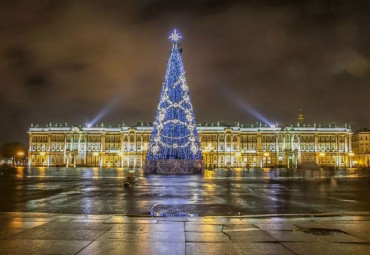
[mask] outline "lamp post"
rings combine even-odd
[[[219,162],[219,157],[220,145],[219,134],[217,131],[217,134],[215,143],[216,147],[215,145],[216,155],[216,163],[215,168],[216,168],[220,167]]]
[[[212,154],[213,150],[213,146],[211,146],[210,149],[210,156],[211,170],[213,170],[213,167],[214,163]]]
[[[141,149],[142,153],[141,158],[141,167],[144,167],[144,155],[147,150],[148,146],[148,143],[145,142],[142,147]]]
[[[355,154],[353,152],[349,152],[348,155],[350,159],[350,167],[352,167],[353,160],[352,162],[352,160]]]
[[[99,155],[99,153],[97,152],[93,152],[94,160],[94,165],[96,168],[97,164],[96,166],[97,162],[97,158]]]
[[[210,168],[212,171],[213,167],[213,162],[214,164],[213,160],[212,155],[213,148],[212,143],[208,143],[208,147],[207,145],[206,149],[209,153],[210,163]]]
[[[41,157],[41,166],[44,166],[44,158],[46,154],[45,152],[40,152],[39,154]]]
[[[264,164],[265,168],[267,165],[267,159],[270,155],[270,153],[269,152],[265,152],[264,151],[263,156],[265,160],[265,166]]]
[[[204,164],[205,168],[209,169],[208,168],[208,164],[207,159],[209,156],[208,154],[205,154],[204,160]],[[209,151],[208,152],[208,147],[205,147],[203,150],[204,153],[208,153]]]
[[[24,161],[20,159],[22,159],[24,157],[25,153],[22,151],[21,151],[17,152],[17,154],[18,160],[21,160],[22,163],[20,164],[23,165],[24,165],[23,162]]]
[[[236,152],[235,154],[237,158],[237,163],[238,163],[237,167],[240,167],[239,162],[240,162],[241,152]]]
[[[119,157],[119,162],[122,162],[123,152],[118,152],[117,154]],[[121,163],[118,164],[121,165]],[[122,165],[121,167],[123,167]]]
[[[325,157],[326,156],[325,152],[321,152],[320,151],[319,156],[321,158],[320,162],[322,167],[323,164],[322,161],[324,156]]]

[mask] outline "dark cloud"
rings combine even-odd
[[[4,49],[4,61],[8,61],[9,66],[10,66],[16,69],[23,69],[28,67],[31,65],[31,61],[30,57],[26,51],[26,50],[20,47],[12,47],[8,49]]]
[[[35,90],[35,92],[39,92],[44,89],[45,89],[48,83],[47,79],[45,75],[46,74],[39,73],[35,73],[33,74],[32,74],[27,77],[26,78],[24,83],[27,88],[31,91]]]
[[[162,0],[124,1],[118,0],[96,1],[48,0],[14,1],[0,1],[0,114],[2,118],[0,126],[0,142],[17,140],[26,141],[26,132],[30,123],[68,122],[83,123],[92,119],[105,108],[111,107],[102,120],[106,123],[133,123],[153,120],[164,75],[166,63],[171,46],[167,39],[169,32],[176,26],[183,34],[182,44],[184,61],[196,116],[198,121],[210,121],[225,120],[253,123],[259,120],[233,102],[233,98],[222,92],[223,88],[235,94],[268,119],[282,123],[295,123],[298,109],[303,108],[309,122],[325,123],[332,122],[353,124],[355,129],[369,125],[368,105],[370,92],[370,36],[368,32],[370,6],[368,1],[333,1],[329,0],[285,1],[262,0],[258,1],[228,1],[194,0],[180,1]]]

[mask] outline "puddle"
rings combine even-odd
[[[341,234],[349,234],[345,232],[340,230],[334,229],[315,228],[314,228],[309,228],[302,231],[308,234],[320,235],[324,235]]]
[[[150,212],[150,215],[154,217],[183,217],[181,218],[186,217],[198,217],[198,214],[179,213],[164,213],[154,212]]]

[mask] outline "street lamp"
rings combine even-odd
[[[39,154],[41,157],[40,161],[41,159],[41,165],[44,166],[44,158],[45,160],[44,156],[46,155],[46,152],[40,152]]]
[[[142,147],[141,152],[141,166],[144,167],[144,155],[148,148],[148,144],[149,143],[145,142]]]
[[[22,162],[24,161],[20,159],[23,158],[25,154],[23,151],[18,151],[16,154],[18,158],[18,162],[16,163],[17,165],[22,164],[22,166],[24,162]]]
[[[323,164],[322,161],[323,156],[324,158],[326,154],[324,153],[326,152],[321,152],[320,151],[319,156],[321,159],[321,163],[320,161],[322,167]]]
[[[209,152],[208,147],[204,147],[204,149],[202,149],[202,152],[205,153],[204,160],[204,166],[207,167],[208,170],[207,156],[208,156],[206,153],[208,153]]]
[[[279,161],[279,169],[281,167],[283,158],[284,157],[280,156],[278,157]]]
[[[121,151],[116,154],[119,156],[119,162],[120,162],[118,166],[121,165],[123,154],[123,152]]]
[[[210,164],[210,169],[213,169],[213,162],[214,164],[213,160],[212,155],[213,148],[212,143],[208,143],[208,147],[207,145],[206,150],[207,151],[209,152]]]
[[[93,152],[94,160],[94,164],[96,168],[96,162],[97,164],[96,160],[97,162],[96,158],[100,155],[99,154],[98,152]]]
[[[263,156],[265,159],[265,166],[267,166],[267,159],[270,155],[270,153],[269,152],[265,152],[264,151]]]
[[[350,166],[351,168],[354,162],[353,160],[352,162],[352,158],[353,158],[355,154],[353,152],[349,152],[348,155],[350,158]]]
[[[239,164],[240,160],[239,160],[241,156],[241,152],[236,152],[236,154],[235,154],[237,158],[238,162],[237,160],[238,164]],[[239,167],[240,165],[237,166]]]

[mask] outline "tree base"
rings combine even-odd
[[[179,159],[168,159],[164,160],[146,160],[145,165],[144,172],[147,174],[154,174],[175,175],[199,174],[203,173],[203,165],[202,160]]]

